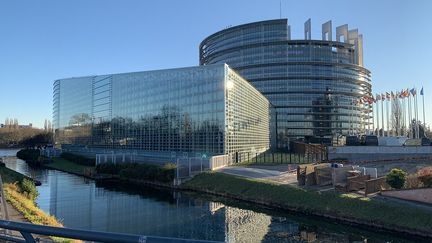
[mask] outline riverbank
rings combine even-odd
[[[425,237],[432,237],[432,213],[404,205],[372,200],[365,198],[354,198],[346,194],[338,194],[333,192],[319,193],[268,182],[214,172],[204,173],[199,175],[179,186],[175,186],[171,184],[152,181],[121,178],[119,175],[104,175],[99,178],[94,174],[88,175],[83,172],[93,167],[80,165],[64,159],[56,158],[53,163],[43,165],[47,167],[97,180],[108,180],[126,185],[160,187],[172,189],[202,192],[257,204],[272,208],[292,211],[304,214],[313,215],[341,221],[350,224],[362,225],[379,229]]]
[[[58,222],[56,218],[46,213],[36,206],[34,199],[30,196],[28,192],[23,192],[22,183],[25,179],[31,181],[31,178],[8,168],[3,165],[0,168],[0,175],[1,175],[4,187],[5,198],[8,204],[7,207],[12,207],[15,209],[12,213],[13,217],[9,219],[14,220],[26,221],[34,224],[38,224],[59,227],[63,227],[63,225]],[[54,241],[59,242],[76,242],[72,240],[56,237],[51,237]]]
[[[207,193],[261,205],[273,208],[280,209],[342,221],[346,223],[367,226],[383,230],[425,237],[432,237],[432,212],[394,203],[384,202],[361,198],[353,198],[345,194],[339,194],[332,192],[319,193],[292,187],[259,180],[240,177],[213,172],[198,175],[181,185],[181,189]]]
[[[96,179],[95,174],[95,170],[94,166],[89,166],[78,164],[63,158],[52,158],[52,162],[42,164],[42,167],[49,169],[52,169],[57,170],[76,175],[85,177],[91,179]]]

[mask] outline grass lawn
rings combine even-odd
[[[25,178],[29,178],[15,171],[3,166],[4,167],[0,167],[0,173],[3,183],[10,183],[19,182],[23,180]]]
[[[53,158],[53,162],[52,162],[48,164],[44,164],[45,167],[58,170],[72,173],[82,175],[87,175],[86,173],[93,171],[94,171],[94,167],[92,166],[87,166],[78,164],[62,158]]]
[[[22,190],[19,185],[22,180],[27,177],[21,174],[6,167],[0,167],[0,173],[2,180],[4,184],[5,199],[19,212],[30,222],[36,224],[46,225],[50,226],[63,227],[63,225],[58,222],[56,218],[46,213],[42,210],[36,206],[35,202],[24,193],[23,194]],[[59,242],[82,242],[73,240],[56,237],[51,237],[54,241]]]
[[[246,200],[264,203],[269,203],[280,206],[284,208],[297,210],[303,212],[340,218],[353,219],[365,223],[373,223],[393,228],[417,230],[428,232],[432,232],[432,211],[429,211],[395,203],[372,200],[366,200],[332,192],[320,193],[313,191],[309,191],[289,186],[240,177],[214,172],[198,174],[191,180],[184,183],[182,187],[186,189],[215,192],[215,193],[240,197]]]

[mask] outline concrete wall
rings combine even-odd
[[[407,200],[420,202],[425,203],[432,204],[432,188],[420,188],[418,189],[413,189],[399,190],[383,191],[382,190],[381,195],[386,196]]]
[[[432,157],[432,146],[412,146],[414,147],[402,146],[398,147],[392,146],[343,146],[339,147],[328,147],[328,159],[346,159],[350,162],[372,161],[411,158]]]

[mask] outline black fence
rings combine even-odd
[[[320,152],[306,153],[301,153],[279,152],[267,152],[259,154],[257,153],[243,153],[240,160],[238,155],[235,159],[236,163],[247,164],[295,164],[318,163],[327,160],[327,155],[326,151],[318,151]]]

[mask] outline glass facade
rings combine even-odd
[[[202,153],[212,155],[253,152],[262,152],[269,148],[270,105],[267,99],[251,85],[232,70],[225,63],[207,66],[107,75],[62,79],[54,82],[53,122],[54,120],[56,144],[65,145],[76,145],[88,148],[137,150],[142,151]]]
[[[289,26],[286,19],[279,19],[252,23],[229,28],[218,32],[206,38],[200,45],[200,65],[206,65],[218,63],[226,63],[264,94],[275,108],[276,116],[276,142],[278,148],[287,148],[291,140],[304,139],[314,142],[333,143],[339,136],[353,133],[363,133],[371,124],[371,105],[367,104],[354,105],[353,101],[366,96],[371,97],[371,81],[370,72],[362,66],[362,56],[360,61],[354,43],[324,40],[290,40]]]

